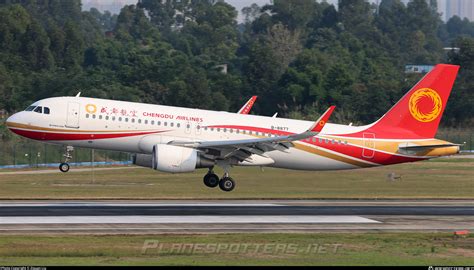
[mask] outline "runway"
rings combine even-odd
[[[22,201],[0,202],[0,234],[13,233],[58,233],[129,234],[148,233],[152,234],[167,233],[212,233],[245,232],[306,232],[329,231],[347,232],[356,231],[433,231],[474,230],[474,201],[354,201],[282,200],[256,201],[234,200],[220,200],[218,201],[152,201],[148,202],[138,201],[45,201]]]
[[[203,215],[222,216],[256,215],[264,216],[279,215],[287,215],[291,216],[306,215],[409,215],[432,216],[474,216],[474,207],[470,206],[417,206],[409,205],[361,206],[333,205],[329,206],[323,205],[296,205],[270,204],[218,204],[220,203],[202,205],[178,204],[102,204],[99,203],[95,204],[70,204],[16,205],[10,206],[6,204],[0,204],[0,217],[57,216],[128,216],[136,215],[143,216],[199,216]]]

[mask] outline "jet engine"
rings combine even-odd
[[[153,146],[153,151],[152,155],[142,154],[136,154],[133,159],[133,164],[144,167],[148,167],[157,170],[170,173],[178,173],[191,172],[198,168],[209,168],[215,165],[215,161],[200,156],[197,150],[190,148],[165,144],[157,144]]]

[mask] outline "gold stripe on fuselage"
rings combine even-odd
[[[35,131],[61,132],[87,133],[113,133],[134,132],[152,132],[157,130],[78,130],[73,128],[69,129],[54,128],[42,127],[31,125],[17,123],[11,122],[7,122],[6,125],[10,128],[14,128],[30,130]]]
[[[374,163],[370,163],[353,159],[339,155],[321,150],[313,146],[310,146],[299,143],[295,143],[295,148],[300,150],[314,154],[328,158],[360,167],[364,168],[378,166],[379,164]]]

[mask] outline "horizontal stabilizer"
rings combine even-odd
[[[399,149],[402,150],[419,151],[432,149],[443,148],[451,147],[456,146],[463,146],[460,144],[439,144],[437,145],[427,145],[403,146],[399,146]]]
[[[411,155],[417,155],[421,154],[426,155],[424,154],[430,153],[430,155],[438,156],[443,155],[447,155],[459,153],[460,148],[461,144],[452,144],[448,143],[444,144],[422,145],[408,144],[404,143],[399,145],[398,152],[402,154]]]

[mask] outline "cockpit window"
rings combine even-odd
[[[32,111],[37,107],[35,106],[30,106],[26,108],[25,111]]]
[[[39,106],[35,108],[34,111],[34,112],[41,113],[42,113],[42,106]]]
[[[50,110],[49,107],[44,107],[43,113],[46,114],[50,114]]]

